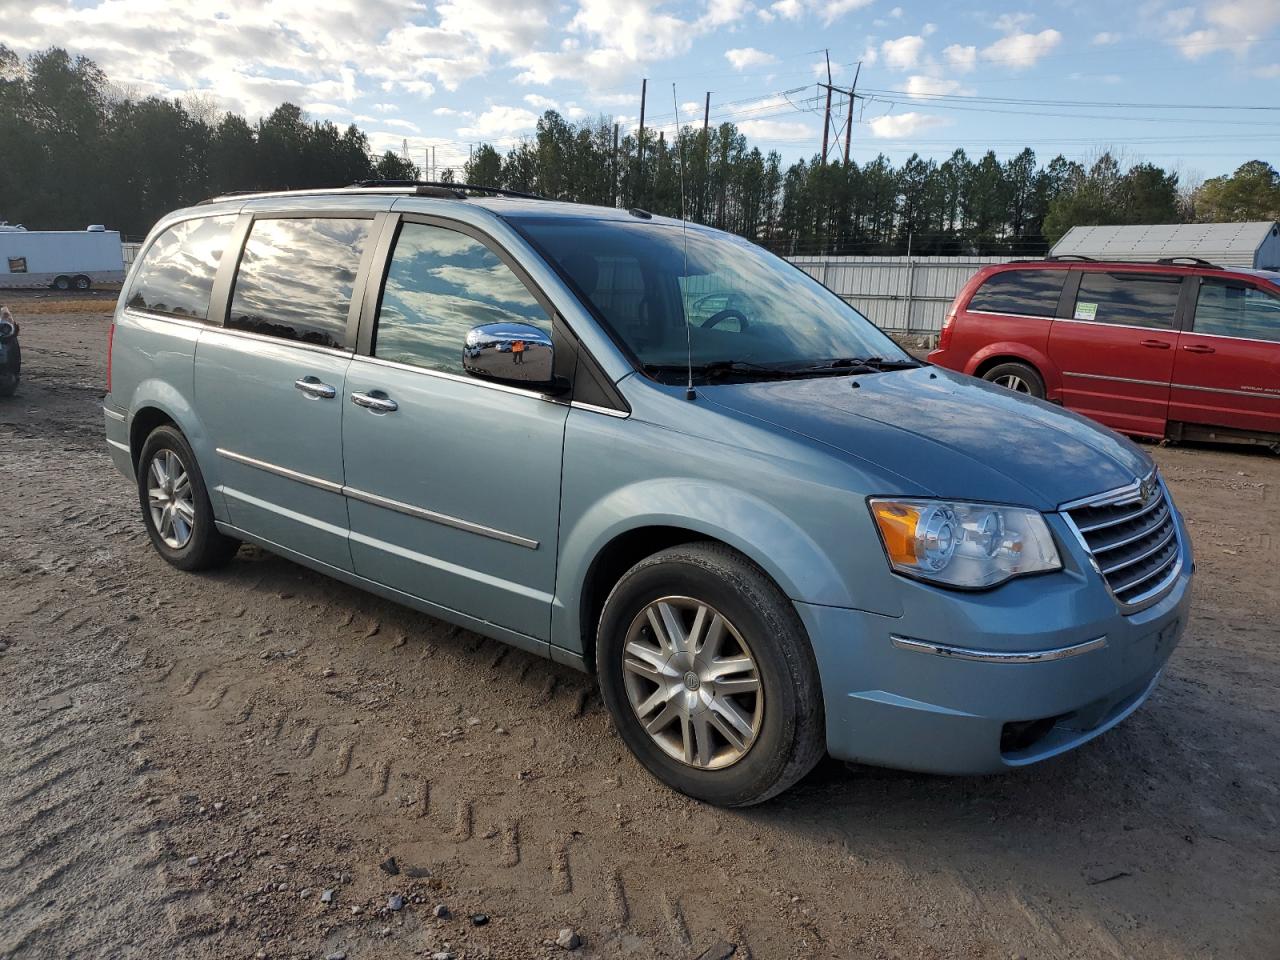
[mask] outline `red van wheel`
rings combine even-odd
[[[1026,364],[1018,362],[999,363],[983,373],[982,379],[1015,392],[1030,395],[1042,400],[1045,396],[1045,388],[1042,378],[1034,368]]]

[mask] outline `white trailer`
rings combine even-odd
[[[82,231],[32,231],[20,226],[0,225],[0,289],[52,287],[58,289],[88,290],[96,283],[123,282],[125,274],[120,233],[93,225]]]

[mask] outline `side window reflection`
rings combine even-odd
[[[499,322],[529,323],[551,334],[551,319],[516,275],[484,244],[456,231],[426,224],[404,223],[397,238],[379,309],[373,355],[380,358],[452,373],[463,373],[462,358],[466,333],[474,326]]]
[[[227,326],[269,336],[337,349],[351,349],[346,325],[355,281],[372,221],[363,219],[290,218],[255,220],[245,247],[235,284]]]
[[[218,216],[181,221],[169,228],[154,241],[136,270],[127,303],[130,308],[198,320],[206,320],[216,272],[235,220],[235,216]]]

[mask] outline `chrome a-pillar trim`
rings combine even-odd
[[[893,634],[890,639],[893,645],[899,649],[936,655],[952,659],[992,663],[1014,664],[1048,662],[1066,659],[1102,649],[1107,646],[1108,641],[1105,635],[1077,644],[1045,650],[1025,652],[988,651],[963,648]]]
[[[216,448],[217,454],[232,461],[323,490],[424,520],[533,550],[539,548],[539,541],[388,498],[352,487],[340,484],[251,457],[223,448]]]

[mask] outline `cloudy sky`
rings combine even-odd
[[[816,152],[822,137],[822,103],[813,84],[827,75],[822,49],[829,46],[835,82],[848,85],[856,62],[862,61],[852,152],[859,161],[885,151],[896,163],[915,151],[942,158],[958,145],[973,153],[991,147],[1004,156],[1028,144],[1044,157],[1059,152],[1083,159],[1110,145],[1138,158],[1211,177],[1253,157],[1280,161],[1280,0],[1060,0],[979,8],[968,4],[882,0],[696,0],[663,3],[620,0],[0,0],[0,41],[23,53],[57,44],[91,57],[131,91],[176,96],[198,91],[252,118],[286,99],[301,104],[312,117],[360,123],[379,149],[408,143],[416,163],[433,144],[440,167],[461,163],[478,141],[508,144],[529,133],[542,110],[555,107],[573,121],[608,113],[630,127],[638,118],[640,78],[649,78],[648,123],[672,124],[674,82],[682,120],[700,122],[703,94],[712,91],[711,120],[732,119],[753,141],[790,159]]]

